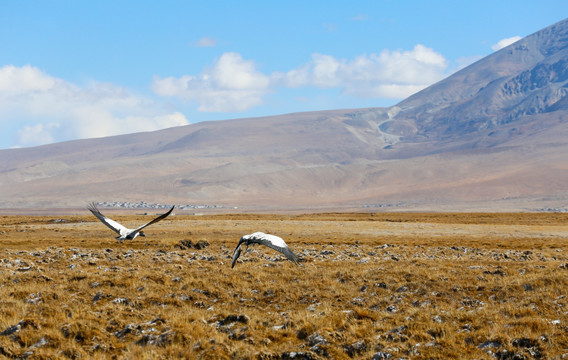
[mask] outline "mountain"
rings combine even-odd
[[[475,63],[392,107],[322,111],[266,117],[207,122],[152,132],[66,142],[31,148],[0,150],[0,208],[78,208],[92,201],[200,204],[231,209],[235,207],[252,211],[384,209],[389,210],[532,210],[568,207],[568,25],[567,19],[527,37]]]
[[[568,109],[567,95],[568,69],[568,19],[525,38],[506,48],[493,54],[431,87],[401,102],[397,107],[400,111],[395,120],[383,125],[384,130],[401,134],[415,141],[432,138],[438,139],[462,137],[472,134],[479,135],[482,130],[498,130],[510,124],[521,123],[527,115],[535,115]],[[535,121],[532,117],[527,121]]]

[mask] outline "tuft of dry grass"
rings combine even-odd
[[[147,237],[118,244],[110,231],[91,216],[49,217],[0,216],[0,355],[7,358],[40,358],[233,359],[408,358],[418,359],[451,358],[493,359],[498,358],[559,358],[568,352],[567,259],[568,214],[473,214],[369,213],[357,214],[257,215],[172,216],[146,230]],[[255,247],[241,257],[233,270],[229,258],[240,237],[255,230],[280,235],[302,260],[298,267],[266,247]],[[122,215],[115,219],[131,226],[146,221],[142,216]],[[191,242],[209,245],[198,249],[187,245]]]

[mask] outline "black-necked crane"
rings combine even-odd
[[[283,239],[277,236],[260,232],[256,232],[252,234],[245,235],[240,239],[238,244],[233,253],[231,267],[233,268],[237,260],[241,254],[243,244],[247,246],[247,251],[249,245],[260,244],[264,245],[277,251],[281,253],[289,260],[298,265],[298,259],[296,255],[290,250],[288,246]]]
[[[151,221],[135,229],[131,229],[127,228],[121,224],[105,216],[98,210],[95,203],[92,203],[87,206],[87,209],[91,211],[101,222],[114,231],[120,235],[115,238],[121,242],[125,240],[132,240],[139,235],[146,237],[142,229],[167,217],[174,210],[175,204],[171,209],[165,213],[157,217]]]

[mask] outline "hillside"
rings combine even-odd
[[[207,122],[153,132],[67,142],[32,148],[0,150],[0,208],[77,208],[91,201],[140,201],[175,204],[204,204],[255,211],[344,209],[499,210],[531,210],[568,207],[568,97],[568,19],[527,37],[481,60],[390,108],[351,109],[290,114],[268,117]]]

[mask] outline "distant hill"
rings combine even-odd
[[[374,210],[511,210],[568,209],[568,19],[527,37],[481,60],[390,108],[335,110],[200,123],[152,132],[66,142],[31,148],[0,150],[0,208],[77,208],[91,201],[141,201],[171,204],[204,204],[255,211]]]

